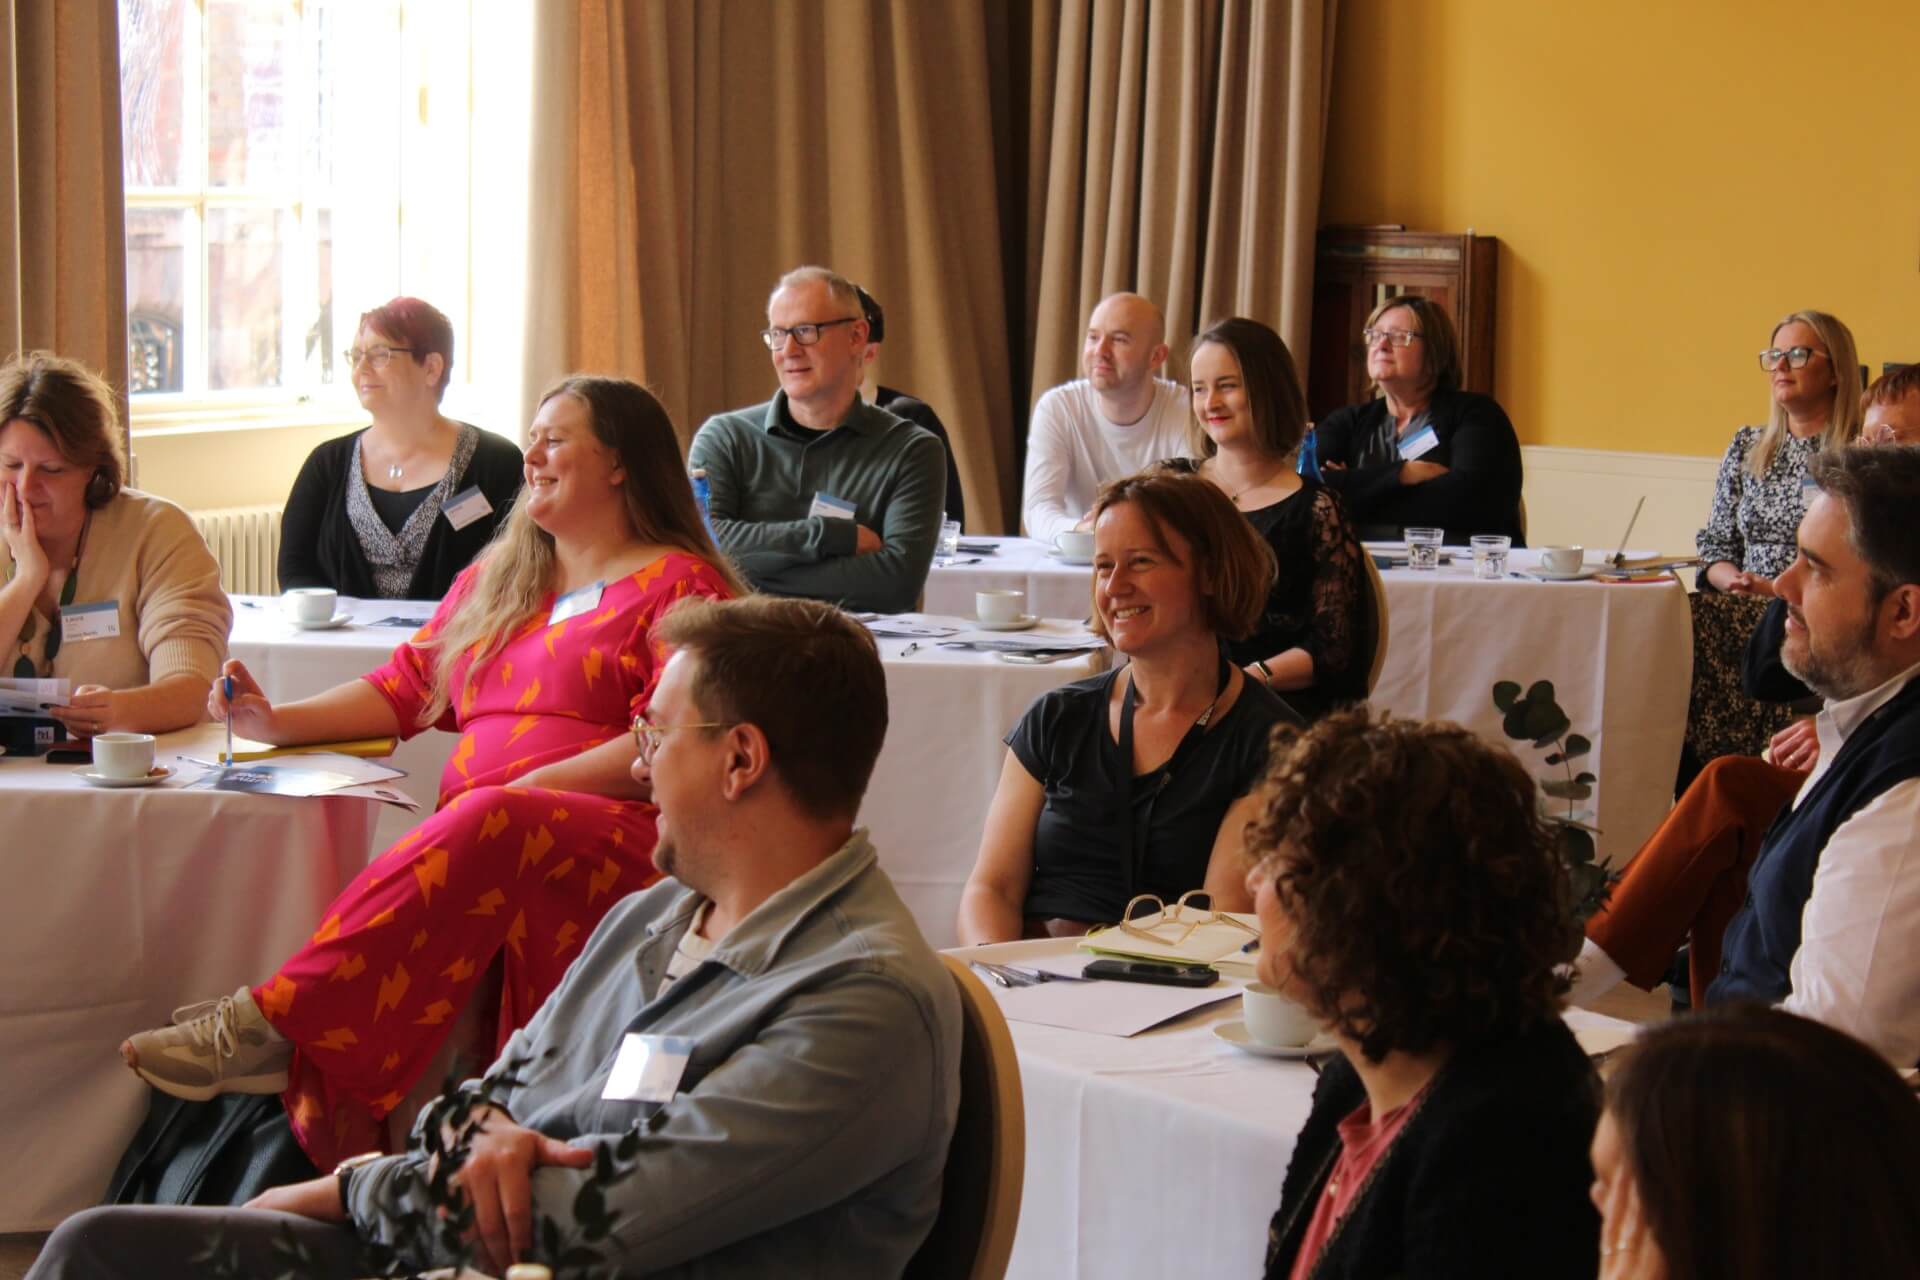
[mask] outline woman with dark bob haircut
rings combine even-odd
[[[1593,1199],[1603,1213],[1601,1275],[1607,1280],[1848,1280],[1913,1275],[1920,1270],[1920,1104],[1882,1056],[1840,1031],[1780,1010],[1749,1004],[1717,1007],[1651,1029],[1623,1055],[1608,1084],[1606,1108],[1593,1141]]]
[[[1007,737],[1008,755],[988,814],[977,864],[963,892],[957,930],[964,943],[1083,934],[1091,924],[1117,921],[1134,895],[1151,894],[1170,904],[1188,891],[1205,888],[1216,909],[1246,911],[1241,839],[1274,724],[1295,718],[1273,694],[1229,660],[1224,644],[1252,630],[1275,575],[1271,551],[1216,487],[1197,477],[1155,471],[1110,483],[1094,505],[1093,627],[1131,660],[1127,667],[1056,688],[1036,700]]]
[[[1246,848],[1258,861],[1247,879],[1262,926],[1260,977],[1321,1017],[1342,1051],[1321,1076],[1271,1224],[1267,1277],[1593,1276],[1599,1221],[1586,1194],[1592,1177],[1587,1155],[1600,1100],[1591,1065],[1558,1015],[1564,981],[1555,974],[1573,936],[1555,836],[1539,816],[1536,784],[1509,753],[1454,725],[1379,719],[1359,708],[1338,713],[1307,730],[1276,729]]]

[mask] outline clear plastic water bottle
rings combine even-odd
[[[1309,426],[1302,441],[1299,451],[1297,469],[1300,475],[1317,483],[1324,483],[1317,456],[1316,432]]]

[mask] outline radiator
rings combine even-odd
[[[189,514],[220,565],[223,588],[231,594],[278,594],[277,566],[282,510],[280,505],[254,506],[194,511]]]

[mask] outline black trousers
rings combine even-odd
[[[274,1246],[292,1240],[313,1258],[312,1275],[348,1278],[359,1275],[359,1241],[352,1228],[279,1212],[225,1208],[161,1206],[111,1206],[88,1209],[66,1219],[50,1236],[27,1280],[172,1280],[190,1280],[208,1275],[212,1266],[202,1256],[218,1240],[223,1258],[237,1256],[241,1274],[268,1276],[286,1271],[291,1263]]]

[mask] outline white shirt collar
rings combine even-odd
[[[1915,664],[1873,689],[1849,699],[1827,702],[1815,718],[1815,726],[1820,748],[1819,758],[1808,780],[1808,785],[1823,773],[1846,740],[1877,710],[1896,695],[1920,670],[1920,664]]]

